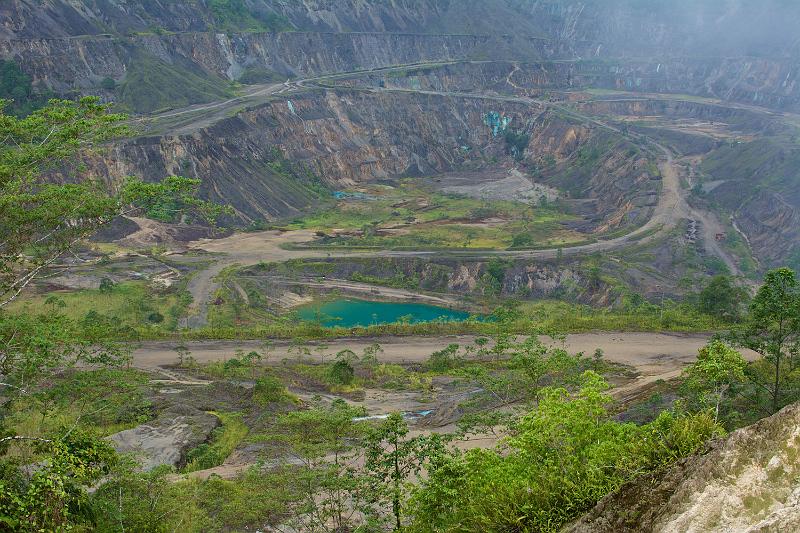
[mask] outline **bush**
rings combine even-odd
[[[426,365],[428,369],[434,372],[445,372],[454,368],[460,363],[460,359],[457,355],[459,350],[459,344],[450,344],[445,348],[431,354]]]
[[[599,499],[620,487],[624,482],[696,451],[711,437],[721,434],[721,429],[707,413],[697,415],[663,414],[650,424],[642,426],[616,421],[606,409],[612,400],[605,392],[609,385],[593,372],[585,372],[579,392],[573,396],[564,388],[542,389],[537,408],[521,419],[504,449],[493,450],[479,449],[444,457],[432,465],[429,476],[415,493],[411,503],[416,519],[410,531],[558,531],[562,526],[594,506]]]
[[[249,430],[242,420],[242,415],[237,413],[214,413],[223,424],[212,432],[212,440],[210,444],[202,444],[190,451],[187,455],[187,463],[185,471],[190,472],[211,468],[221,465],[247,434]]]
[[[101,81],[100,86],[103,90],[112,91],[116,89],[116,82],[113,78],[109,77],[106,77]]]
[[[329,373],[329,377],[332,382],[339,385],[350,385],[354,381],[355,375],[354,369],[350,362],[345,359],[337,359],[331,366]]]
[[[272,403],[287,403],[296,401],[295,397],[289,393],[287,388],[279,379],[272,376],[266,376],[257,380],[253,390],[253,401],[258,405],[264,407]]]

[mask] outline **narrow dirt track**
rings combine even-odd
[[[214,241],[205,240],[191,243],[191,247],[207,251],[224,253],[226,256],[204,271],[197,273],[189,283],[188,288],[195,302],[190,306],[187,323],[192,329],[207,325],[208,303],[219,285],[213,280],[224,268],[236,264],[244,266],[264,261],[282,261],[299,258],[370,256],[377,257],[424,257],[434,254],[428,251],[394,251],[386,250],[369,252],[327,251],[298,248],[286,249],[285,244],[299,244],[313,240],[313,232],[267,232],[240,234]],[[664,154],[664,158],[659,166],[662,177],[662,189],[651,217],[644,225],[623,236],[572,247],[524,251],[471,251],[454,250],[448,254],[462,258],[485,258],[497,256],[530,259],[553,259],[560,254],[566,257],[616,250],[630,245],[650,242],[667,233],[682,219],[693,217],[703,220],[705,228],[712,228],[711,220],[689,207],[681,185],[679,171],[668,148],[646,137],[639,137]],[[162,118],[198,111],[211,112],[211,116],[196,117],[192,114],[184,128],[205,127],[219,112],[219,108],[226,110],[231,106],[247,102],[250,97],[262,97],[324,87],[314,86],[315,82],[347,77],[354,73],[343,73],[338,75],[324,76],[255,87],[245,96],[218,103],[165,113]],[[414,93],[445,97],[459,97],[512,102],[553,108],[596,126],[619,133],[618,128],[596,118],[584,115],[556,103],[524,97],[405,89],[371,88],[366,90],[371,92],[398,93]],[[707,251],[720,256],[737,273],[734,262],[714,242],[707,245]],[[399,67],[386,67],[372,72],[390,71]]]
[[[592,355],[597,348],[602,349],[608,361],[631,366],[640,373],[640,378],[631,387],[638,387],[658,379],[669,379],[678,375],[685,365],[695,360],[699,349],[709,341],[709,335],[694,334],[640,333],[601,332],[568,335],[565,346],[568,350]],[[336,352],[348,348],[359,354],[368,346],[377,342],[385,352],[378,357],[381,362],[402,363],[419,363],[427,360],[430,354],[451,344],[468,345],[474,342],[476,336],[452,336],[420,337],[405,337],[342,338],[306,343],[313,355],[307,357],[318,362],[329,361]],[[200,363],[225,360],[235,357],[236,350],[262,350],[262,341],[195,341],[186,343],[158,341],[144,343],[133,352],[133,365],[140,368],[156,368],[177,363],[177,353],[175,347],[182,344],[188,347],[192,356]],[[296,354],[292,350],[293,344],[289,341],[279,341],[272,344],[267,363],[278,364],[284,359],[296,359]],[[554,344],[553,340],[543,336],[542,341],[549,344]]]

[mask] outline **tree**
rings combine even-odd
[[[297,505],[291,525],[300,531],[351,531],[353,525],[363,517],[368,520],[376,513],[369,496],[369,484],[357,467],[360,454],[353,444],[363,433],[362,425],[354,423],[353,418],[364,413],[340,400],[327,409],[316,408],[311,410],[288,413],[279,419],[277,439],[287,444],[289,452],[303,463],[303,468],[296,476],[300,484],[303,498]]]
[[[715,339],[699,351],[698,360],[685,371],[688,386],[699,393],[703,402],[709,404],[713,407],[715,415],[714,421],[719,422],[720,406],[732,386],[745,380],[745,371],[747,364],[741,354],[723,342]]]
[[[365,468],[373,480],[373,497],[378,501],[386,498],[390,501],[396,532],[402,528],[402,505],[409,492],[409,477],[420,473],[426,462],[434,459],[444,453],[445,443],[441,435],[422,436],[407,438],[410,429],[400,413],[392,413],[383,423],[369,432],[365,440]]]
[[[700,312],[710,315],[723,320],[734,321],[740,318],[748,297],[747,291],[743,288],[736,285],[731,277],[726,275],[717,275],[711,279],[705,287],[700,291],[698,302],[698,308]]]
[[[88,495],[85,487],[100,480],[116,461],[114,450],[107,442],[73,428],[52,439],[38,438],[25,438],[33,444],[34,451],[48,458],[28,475],[21,469],[11,468],[11,463],[5,462],[0,477],[0,525],[0,529],[14,531],[62,531],[68,529],[71,523],[81,520],[80,516],[88,501]],[[0,450],[5,454],[11,444],[23,438],[15,435],[6,435],[0,439]]]
[[[213,222],[225,209],[195,198],[200,181],[171,176],[158,183],[144,183],[131,177],[120,184],[113,193],[99,181],[80,176],[61,184],[47,178],[48,170],[63,169],[93,146],[127,132],[120,122],[126,117],[112,113],[94,97],[77,101],[52,100],[49,105],[21,119],[6,113],[8,102],[0,100],[0,378],[0,436],[0,516],[6,526],[35,530],[64,530],[75,520],[84,499],[85,487],[100,480],[114,460],[113,449],[95,436],[81,431],[80,418],[74,426],[45,434],[20,434],[6,426],[8,416],[23,397],[33,395],[42,382],[55,372],[77,366],[88,367],[118,366],[128,359],[125,349],[107,340],[112,332],[107,321],[94,320],[72,321],[54,304],[49,312],[38,315],[10,313],[3,309],[23,292],[44,270],[102,226],[118,216],[143,211],[172,197],[182,209]],[[29,447],[39,466],[33,468],[18,461],[22,447]]]
[[[227,211],[224,207],[196,199],[199,181],[173,176],[158,183],[146,183],[130,178],[120,185],[119,192],[113,194],[99,181],[83,177],[74,183],[54,183],[46,179],[46,171],[61,167],[99,143],[124,134],[128,130],[120,123],[125,119],[124,115],[110,113],[108,105],[100,104],[97,98],[87,97],[76,102],[54,100],[47,106],[22,119],[4,113],[8,102],[0,100],[0,308],[18,296],[40,272],[97,230],[118,216],[147,210],[169,198],[178,203],[182,209],[210,221]]]
[[[598,500],[631,479],[696,451],[710,438],[722,434],[707,412],[693,415],[665,412],[651,423],[643,426],[619,422],[608,409],[613,399],[606,394],[609,385],[592,371],[582,375],[580,390],[573,393],[563,387],[542,389],[537,406],[520,420],[513,436],[497,449],[475,449],[462,453],[453,451],[441,454],[427,464],[429,474],[412,493],[410,506],[414,519],[407,531],[558,531],[562,526],[593,507]]]
[[[108,294],[112,293],[116,285],[110,278],[104,277],[100,280],[99,288],[99,292],[103,294]]]
[[[355,371],[353,365],[358,359],[355,353],[348,349],[344,349],[336,354],[336,358],[329,371],[330,380],[341,385],[350,385],[355,378]]]
[[[765,383],[761,383],[761,378],[753,373],[749,373],[759,386],[764,388],[771,397],[771,412],[776,412],[784,405],[784,394],[783,385],[788,373],[793,369],[800,345],[800,291],[794,270],[782,268],[767,273],[761,286],[750,304],[749,313],[744,323],[732,332],[729,337],[732,343],[759,353],[763,358],[763,362],[770,367],[771,378]]]

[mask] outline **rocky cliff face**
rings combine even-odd
[[[289,2],[274,0],[251,0],[216,2],[218,9],[206,2],[177,2],[164,0],[8,0],[0,8],[0,38],[48,38],[109,33],[151,32],[157,29],[174,32],[232,31],[254,29],[329,32],[373,32],[459,34],[499,34],[541,37],[557,43],[560,50],[584,57],[705,56],[777,56],[796,51],[800,6],[780,0],[766,0],[757,3],[744,0],[609,0],[601,2],[582,0],[540,0],[529,2],[514,0],[301,0]]]
[[[70,90],[116,96],[99,86],[106,76],[122,83],[143,55],[169,65],[178,65],[216,80],[254,79],[266,76],[309,75],[388,65],[450,59],[580,59],[558,83],[642,91],[688,93],[785,109],[798,109],[800,94],[798,53],[800,8],[775,0],[756,4],[742,0],[689,2],[618,0],[606,2],[559,0],[520,3],[512,0],[444,0],[400,1],[365,0],[281,2],[270,0],[247,0],[243,16],[224,18],[204,3],[169,2],[161,0],[136,1],[10,0],[0,7],[0,58],[17,60],[38,82],[61,93]],[[287,29],[293,33],[269,33]]]
[[[600,502],[595,509],[565,531],[572,533],[609,532],[696,532],[709,531],[772,532],[797,531],[800,526],[800,406],[796,404],[751,426],[735,431],[726,439],[714,444],[707,454],[686,459],[658,474],[640,479],[626,485]]]
[[[366,278],[400,281],[409,288],[452,294],[471,295],[495,294],[514,298],[534,300],[561,298],[586,304],[605,306],[613,304],[620,297],[614,288],[602,281],[590,281],[580,265],[551,261],[505,261],[494,265],[490,275],[487,261],[478,261],[447,259],[421,259],[372,258],[368,259],[335,259],[289,263],[293,277],[317,277],[323,264],[327,277],[355,281]],[[250,279],[257,279],[268,284],[272,276],[277,276],[285,284],[284,270],[277,264],[263,264],[243,269],[240,274]],[[501,279],[496,278],[499,271]]]
[[[131,174],[155,181],[170,173],[202,178],[205,196],[234,205],[242,222],[292,214],[314,201],[320,180],[331,188],[344,188],[359,183],[403,177],[428,176],[454,170],[507,166],[514,163],[503,135],[494,136],[483,120],[490,111],[509,115],[513,129],[530,133],[530,140],[519,164],[532,168],[542,167],[544,159],[565,163],[600,133],[589,127],[566,120],[540,107],[510,102],[419,94],[394,94],[341,90],[309,93],[305,96],[263,104],[188,135],[141,138],[115,145],[88,160],[89,166],[97,176],[109,176],[113,182]],[[598,225],[615,213],[628,211],[637,198],[649,198],[658,189],[646,158],[625,157],[631,147],[621,137],[587,162],[586,173],[573,178],[574,198],[604,198],[589,210]],[[555,174],[547,177],[558,184],[559,176]],[[638,221],[618,219],[617,223]]]
[[[217,80],[238,80],[250,70],[259,72],[263,76],[270,73],[282,80],[294,76],[309,76],[416,62],[465,59],[492,50],[494,55],[508,58],[511,54],[507,40],[501,37],[360,33],[356,34],[316,33],[252,33],[231,35],[208,33],[185,33],[170,35],[144,35],[125,38],[112,37],[0,40],[0,57],[17,61],[33,79],[34,83],[46,86],[58,92],[65,92],[75,89],[87,94],[104,94],[111,100],[115,94],[103,89],[99,83],[106,77],[124,84],[128,73],[143,56],[167,66],[181,67]],[[525,53],[527,57],[543,56],[545,52],[541,43],[530,41]]]

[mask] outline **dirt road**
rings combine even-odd
[[[641,376],[633,386],[638,387],[647,382],[675,377],[685,365],[695,360],[698,351],[709,339],[709,335],[689,334],[599,332],[569,335],[566,340],[566,348],[572,352],[583,352],[590,356],[598,348],[602,349],[608,361],[628,365],[637,369]],[[308,357],[320,362],[327,361],[340,350],[350,349],[359,354],[366,347],[378,342],[384,351],[379,357],[382,362],[409,363],[426,361],[430,354],[451,344],[468,345],[474,342],[475,336],[452,336],[420,337],[405,337],[345,338],[306,343],[312,354]],[[234,357],[237,350],[262,350],[263,343],[259,341],[195,341],[184,343],[198,362],[222,361]],[[180,342],[159,342],[145,342],[133,352],[133,364],[140,368],[156,368],[160,365],[168,365],[177,363],[177,354],[174,349]],[[276,341],[269,351],[268,363],[277,363],[286,358],[293,359],[297,357],[290,341]],[[543,342],[552,343],[550,338],[542,338]]]
[[[523,251],[474,251],[454,250],[447,253],[451,256],[482,259],[495,256],[529,259],[553,259],[560,254],[565,257],[616,250],[635,243],[640,244],[653,241],[672,230],[680,220],[688,218],[702,219],[707,234],[705,240],[707,252],[720,256],[736,272],[735,264],[716,243],[708,241],[708,233],[716,228],[709,217],[689,207],[681,184],[679,170],[668,148],[644,136],[637,136],[665,156],[659,166],[662,178],[662,189],[651,217],[644,225],[624,236],[571,247]],[[234,235],[225,239],[197,241],[189,245],[194,248],[226,254],[224,258],[191,279],[188,288],[194,300],[190,307],[187,321],[188,327],[195,328],[207,325],[208,303],[219,285],[213,280],[224,268],[236,264],[244,266],[264,261],[282,261],[298,258],[343,257],[365,255],[365,252],[327,251],[298,248],[285,250],[284,245],[304,243],[314,239],[311,231],[276,232],[271,231]],[[575,118],[621,134],[618,128],[594,117],[586,116],[559,104],[525,97],[383,88],[371,88],[364,90],[386,92],[410,92],[447,97],[461,97],[513,102],[554,108]],[[251,94],[259,97],[309,88],[305,84],[321,80],[349,76],[351,73],[264,86],[253,90]],[[385,250],[366,253],[371,257],[424,257],[435,253],[426,251],[393,251]],[[224,110],[240,103],[239,98],[222,103],[219,107]],[[205,124],[209,116],[195,120],[189,127]],[[217,104],[208,104],[203,109],[217,113]],[[163,115],[169,117],[195,110],[186,110]],[[392,70],[396,67],[381,70]]]

